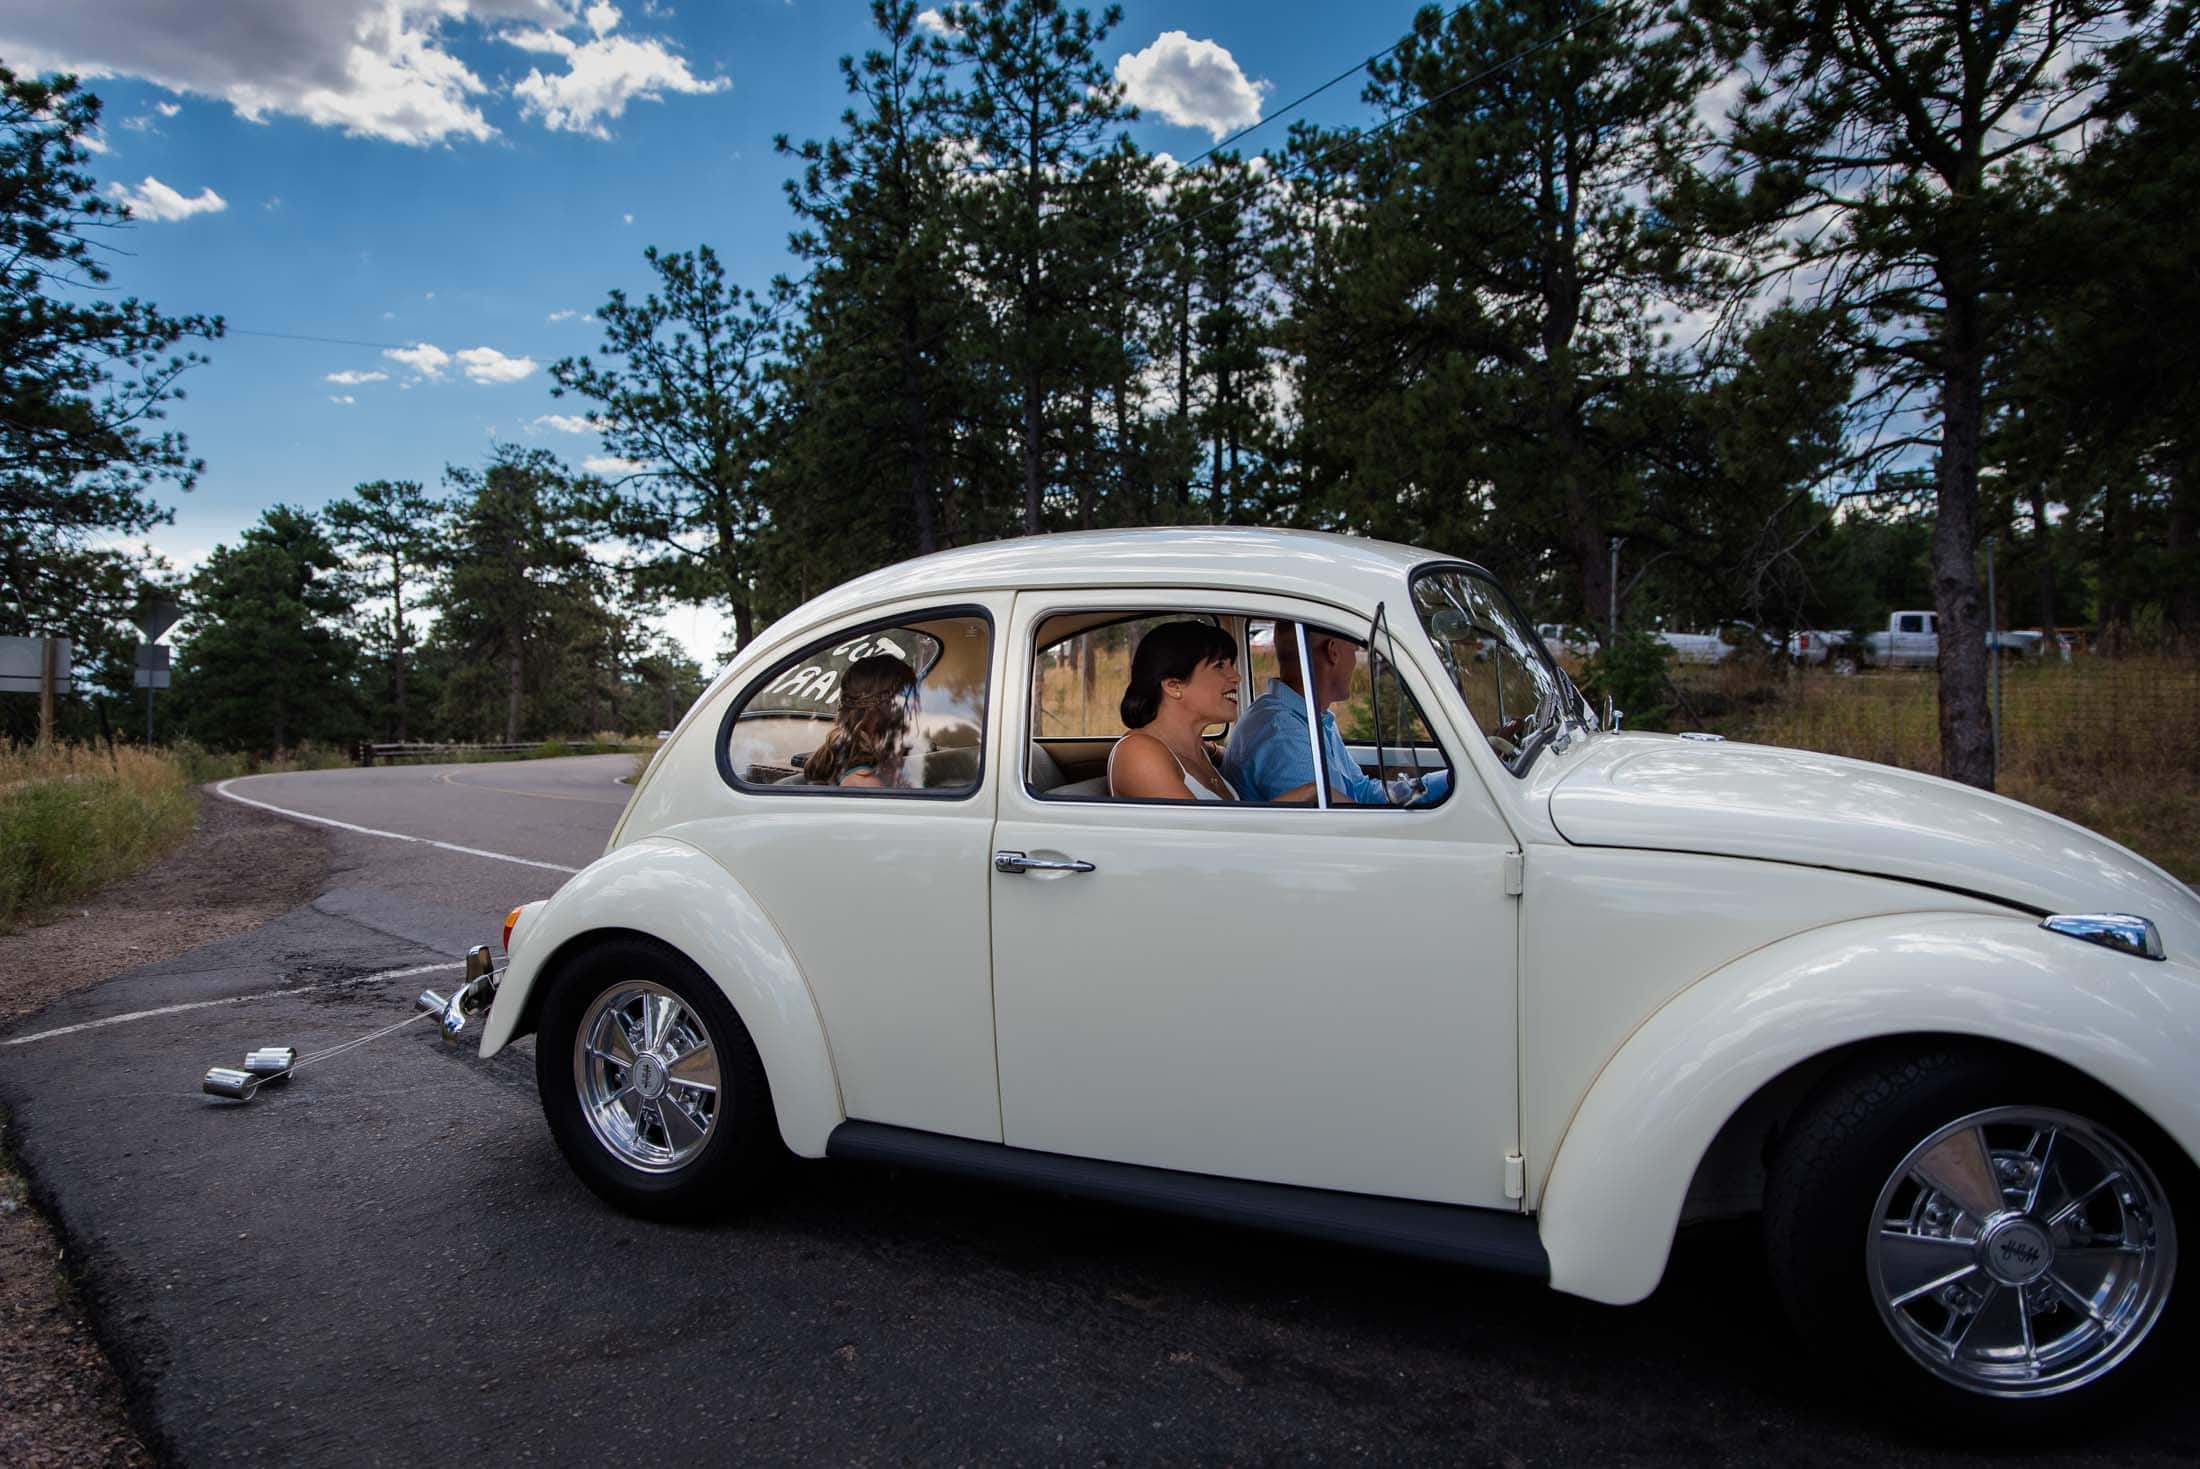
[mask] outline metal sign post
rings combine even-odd
[[[150,747],[154,739],[153,711],[154,689],[170,687],[169,657],[171,651],[168,646],[156,643],[141,644],[137,651],[135,685],[146,689],[146,744]]]
[[[73,646],[71,639],[22,636],[0,637],[0,692],[36,693],[40,698],[40,742],[50,742],[53,738],[56,696],[69,691]]]
[[[169,687],[169,649],[157,641],[180,617],[182,609],[172,598],[154,596],[142,603],[132,619],[147,641],[138,650],[135,686],[146,689],[146,746],[151,747],[154,737],[154,689]]]

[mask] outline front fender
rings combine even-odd
[[[515,930],[515,945],[484,1027],[480,1055],[490,1057],[513,1039],[543,971],[574,941],[603,930],[644,933],[680,951],[717,984],[750,1032],[762,1060],[784,1142],[796,1155],[823,1157],[827,1136],[846,1117],[823,1025],[806,981],[770,919],[728,872],[697,848],[669,838],[655,837],[624,845],[582,870]]]
[[[2191,1156],[2200,1156],[2200,1090],[2191,1080],[2192,1057],[2200,1053],[2200,969],[2183,957],[2149,962],[2042,930],[2018,915],[1906,914],[1833,924],[1757,950],[1706,976],[1651,1015],[1603,1068],[1561,1140],[1542,1199],[1539,1227],[1555,1288],[1616,1305],[1641,1300],[1659,1284],[1694,1171],[1723,1125],[1761,1087],[1803,1061],[1855,1042],[1917,1034],[1968,1036],[2037,1050],[2091,1077],[2148,1116]]]

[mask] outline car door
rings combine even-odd
[[[1457,784],[1447,799],[1428,810],[1045,798],[1027,783],[1036,626],[1065,612],[1108,608],[1291,618],[1348,631],[1365,619],[1286,600],[1129,590],[1017,597],[997,764],[996,852],[1072,868],[992,872],[993,983],[1004,1141],[1017,1147],[1156,1167],[1373,1194],[1508,1208],[1505,1157],[1517,1147],[1517,912],[1506,878],[1517,846],[1417,663],[1407,685],[1449,747]]]
[[[999,639],[1012,598],[1001,594],[880,608],[821,631],[749,681],[730,703],[717,739],[722,788],[687,821],[664,831],[713,855],[769,914],[811,989],[824,1023],[846,1112],[852,1118],[989,1141],[1000,1140],[986,918],[993,809],[989,745],[997,740],[991,691],[999,683]],[[855,659],[881,654],[906,659],[919,671],[917,735],[910,766],[891,789],[809,781],[805,771],[834,722],[840,683]]]

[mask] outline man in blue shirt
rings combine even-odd
[[[1274,634],[1280,674],[1233,727],[1225,753],[1223,773],[1242,801],[1313,802],[1315,776],[1294,624],[1279,621]],[[1329,776],[1331,804],[1394,805],[1388,786],[1367,776],[1351,756],[1329,707],[1349,695],[1358,646],[1352,639],[1306,628],[1307,653],[1314,670],[1314,702],[1320,713],[1320,740]],[[1418,792],[1401,784],[1399,804],[1434,804],[1448,791],[1449,771],[1429,776]]]

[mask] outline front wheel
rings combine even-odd
[[[629,1212],[651,1217],[695,1217],[716,1211],[758,1182],[778,1156],[777,1127],[762,1066],[749,1034],[717,986],[684,956],[652,942],[628,939],[599,945],[565,966],[550,980],[537,1043],[538,1088],[552,1134],[574,1171],[602,1198]]]
[[[1775,1278],[1798,1329],[1842,1360],[1863,1367],[1941,1415],[2008,1430],[2035,1429],[2083,1411],[2125,1388],[2169,1349],[2178,1254],[2176,1198],[2185,1197],[2189,1166],[2156,1131],[2109,1095],[2062,1075],[1991,1054],[1949,1050],[1868,1059],[1829,1078],[1795,1118],[1768,1181],[1765,1224]]]

